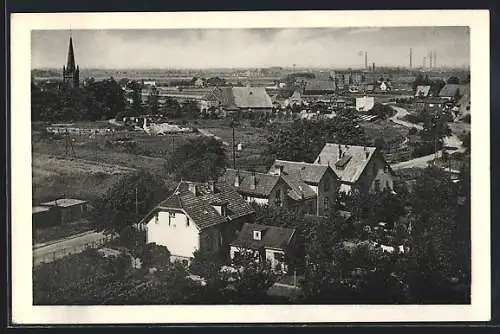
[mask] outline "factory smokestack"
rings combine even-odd
[[[427,60],[425,56],[423,58],[423,68],[425,69],[427,65],[426,59]]]
[[[365,69],[368,69],[367,53],[365,50]]]
[[[412,69],[412,48],[410,48],[409,59],[409,68]]]
[[[437,67],[437,60],[435,59],[437,59],[436,55],[436,51],[434,51],[434,55],[433,60],[434,67]]]
[[[430,51],[429,56],[429,69],[432,69],[433,65],[432,61],[433,59],[433,53],[434,52]]]
[[[373,62],[372,65],[372,71],[375,72],[375,62]]]

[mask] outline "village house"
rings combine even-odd
[[[366,112],[372,109],[375,103],[375,99],[373,96],[369,97],[370,96],[366,96],[362,97],[356,98],[356,110],[359,112]]]
[[[225,173],[219,180],[232,185],[235,189],[247,202],[270,206],[294,208],[300,207],[304,209],[317,206],[315,205],[317,196],[314,190],[308,185],[302,181],[291,176],[283,174],[269,174],[231,169],[226,169]]]
[[[429,93],[431,89],[431,86],[429,85],[418,85],[416,88],[415,97],[420,98],[425,98],[429,96]]]
[[[393,190],[393,173],[380,150],[374,147],[345,145],[327,142],[315,161],[316,164],[323,164],[328,163],[333,169],[335,173],[340,179],[340,191],[347,193],[354,189],[371,192],[385,190],[383,189]]]
[[[288,197],[297,202],[297,205],[303,205],[303,209],[305,213],[321,216],[327,215],[331,211],[335,210],[336,199],[339,186],[338,177],[331,167],[327,164],[323,165],[310,163],[289,161],[279,160],[275,160],[268,173],[274,175],[281,175],[287,182],[287,184],[292,185],[295,190],[294,192],[290,192]],[[295,194],[308,193],[312,190],[315,195],[315,199],[301,203],[303,199]]]
[[[468,85],[454,84],[446,84],[441,90],[439,93],[439,97],[444,99],[451,100],[457,100],[462,96],[464,92],[468,87]]]
[[[139,222],[139,226],[146,231],[146,243],[153,243],[167,247],[171,254],[171,260],[179,260],[187,263],[192,259],[194,252],[198,250],[216,252],[225,256],[229,256],[229,244],[236,236],[236,231],[241,229],[243,223],[253,221],[255,212],[247,202],[230,186],[222,182],[197,183],[193,182],[181,181],[172,195],[160,203]]]
[[[420,112],[427,111],[432,112],[445,110],[444,109],[448,106],[449,102],[447,99],[437,98],[428,98],[426,99],[422,99],[416,100],[415,107],[416,112]]]
[[[309,79],[310,80],[306,80],[304,86],[303,84],[303,89],[302,93],[305,95],[321,95],[332,94],[335,92],[336,88],[335,81],[331,80]]]
[[[217,87],[212,90],[203,96],[201,105],[203,110],[207,110],[212,107],[222,109],[229,113],[239,111],[257,111],[272,112],[273,104],[271,98],[267,93],[264,87]]]
[[[267,263],[274,272],[281,273],[288,273],[288,266],[287,259],[294,255],[297,246],[296,229],[257,224],[245,223],[239,232],[237,237],[230,245],[230,255],[231,259],[237,259],[239,255],[245,254],[253,256],[258,263]]]

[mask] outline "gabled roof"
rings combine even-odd
[[[233,186],[239,193],[243,193],[245,194],[263,198],[267,198],[276,185],[279,181],[280,177],[276,175],[273,175],[248,171],[231,169],[229,167],[219,180]],[[237,176],[239,179],[239,186],[234,185]],[[253,188],[252,184],[256,185]]]
[[[50,206],[65,207],[69,207],[73,206],[87,203],[87,201],[78,199],[64,198],[63,198],[52,201],[39,204],[42,206]]]
[[[232,187],[222,182],[214,183],[214,191],[212,191],[209,184],[181,181],[172,195],[165,200],[158,204],[152,212],[155,212],[167,209],[183,210],[193,221],[200,230],[208,227],[245,216],[253,214],[254,210],[250,206]],[[222,216],[213,206],[222,204],[227,202],[227,217]],[[195,186],[197,194],[195,195],[190,189],[190,185]],[[151,213],[144,218],[142,222],[148,219]]]
[[[304,182],[314,184],[319,184],[321,179],[328,169],[332,170],[332,171],[335,176],[335,172],[328,165],[324,164],[324,165],[313,163],[299,162],[280,160],[275,160],[275,161],[269,170],[269,174],[275,174],[278,166],[283,166],[283,173],[292,177],[293,178],[304,181]]]
[[[306,200],[308,199],[318,197],[314,191],[311,187],[301,180],[285,174],[282,174],[281,177],[286,183],[290,188],[287,194],[290,198],[296,201]]]
[[[207,93],[203,98],[210,101],[218,101],[223,106],[227,108],[240,108],[244,109],[253,108],[259,109],[260,108],[272,108],[272,101],[270,97],[267,93],[264,87],[216,87]]]
[[[232,92],[234,100],[235,105],[240,108],[272,108],[272,102],[264,87],[233,87]]]
[[[439,96],[442,97],[453,97],[457,94],[456,93],[460,91],[461,85],[459,84],[446,84],[441,90],[439,93]]]
[[[416,89],[416,91],[415,96],[419,97],[420,96],[427,97],[431,88],[431,86],[429,85],[418,85]]]
[[[295,232],[295,229],[280,227],[257,224],[245,223],[239,233],[236,239],[229,245],[249,249],[269,248],[285,250],[289,244]],[[253,231],[261,231],[261,240],[255,240],[253,236]]]
[[[326,143],[315,162],[320,164],[330,163],[335,172],[344,182],[355,183],[364,171],[368,163],[375,153],[376,149],[375,147],[344,145],[333,143]],[[345,164],[342,166],[336,166],[340,162]]]

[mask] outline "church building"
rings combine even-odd
[[[75,65],[75,60],[73,46],[72,38],[70,36],[68,53],[67,62],[66,66],[63,66],[63,82],[66,87],[75,88],[79,88],[79,66]]]

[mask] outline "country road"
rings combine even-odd
[[[404,121],[399,118],[401,118],[409,114],[409,112],[405,109],[400,107],[394,106],[391,105],[392,109],[396,111],[396,114],[392,117],[389,119],[393,122],[400,125],[410,128],[415,128],[418,130],[422,130],[423,128],[420,124],[416,124],[409,122]]]
[[[91,231],[86,233],[82,233],[75,237],[69,237],[49,244],[41,247],[33,248],[33,265],[37,266],[44,262],[52,262],[53,260],[61,258],[67,255],[81,252],[88,247],[98,247],[109,238],[109,237],[100,232]]]
[[[420,157],[406,161],[401,162],[391,165],[391,168],[395,170],[399,169],[410,168],[423,168],[427,167],[429,162],[436,158],[436,155],[435,153]],[[407,127],[412,128],[417,128],[417,130],[422,130],[423,128],[420,124],[416,124],[404,121],[398,118],[403,117],[410,113],[405,109],[400,107],[394,106],[390,106],[397,112],[394,116],[389,119],[397,124]],[[456,152],[464,152],[465,148],[462,147],[462,143],[458,137],[453,133],[452,135],[444,138],[444,147],[448,148]],[[442,150],[437,153],[439,159],[442,155]]]

